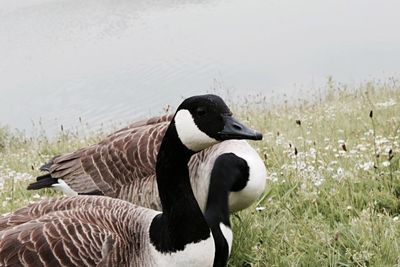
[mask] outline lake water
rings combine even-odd
[[[302,96],[300,89],[318,90],[330,75],[340,82],[355,83],[373,78],[399,77],[400,71],[400,1],[336,0],[247,0],[208,1],[204,0],[166,0],[160,1],[123,0],[0,0],[0,125],[7,125],[30,132],[34,123],[41,121],[43,126],[50,134],[59,129],[62,123],[66,129],[79,125],[79,116],[92,127],[113,122],[125,122],[159,113],[166,104],[177,105],[183,97],[209,92],[214,88],[223,93],[228,89],[237,96],[260,92],[269,97],[275,94],[286,94],[292,98]]]

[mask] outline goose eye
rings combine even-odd
[[[203,108],[198,108],[196,111],[197,116],[202,116],[206,114],[206,110]]]

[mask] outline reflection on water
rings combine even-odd
[[[29,130],[34,122],[42,121],[50,133],[62,124],[67,128],[78,124],[79,116],[94,126],[112,120],[124,122],[152,114],[158,114],[166,103],[176,105],[183,97],[207,92],[215,86],[215,80],[238,95],[261,91],[269,97],[273,91],[297,97],[299,88],[317,89],[330,74],[343,82],[355,82],[372,77],[380,77],[399,74],[400,50],[400,35],[396,34],[400,21],[397,12],[400,8],[400,2],[394,0],[386,2],[357,0],[301,1],[294,0],[206,1],[86,0],[3,0],[0,9],[0,124]]]

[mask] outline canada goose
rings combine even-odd
[[[214,260],[215,246],[212,234],[194,197],[189,178],[188,163],[192,154],[220,141],[239,138],[258,140],[262,138],[261,134],[249,129],[235,120],[223,100],[213,94],[188,98],[179,106],[171,123],[166,131],[157,156],[156,169],[156,179],[163,212],[140,207],[125,201],[104,196],[80,196],[46,200],[30,205],[0,219],[0,265],[5,266],[23,265],[28,266],[185,266],[211,266]]]
[[[116,162],[107,161],[103,164],[102,159],[106,153],[121,155],[121,170],[124,164],[128,166],[129,160],[133,161],[133,165],[139,168],[148,170],[138,172],[132,171],[132,175],[128,181],[132,183],[121,187],[129,190],[119,190],[120,183],[112,183],[115,189],[111,192],[119,191],[118,197],[140,205],[154,208],[160,210],[161,206],[156,185],[155,173],[155,157],[168,124],[172,118],[171,114],[137,122],[113,134],[98,144],[66,155],[58,156],[41,168],[54,171],[38,178],[38,182],[32,184],[29,188],[34,189],[53,186],[62,188],[67,193],[77,194],[61,180],[50,176],[60,177],[60,173],[66,177],[66,181],[73,184],[77,190],[83,190],[82,186],[92,194],[104,194],[96,187],[88,188],[86,183],[79,183],[79,175],[91,179],[96,183],[103,182],[102,178],[110,172],[116,177],[119,177],[119,172],[113,166]],[[264,190],[266,173],[265,166],[255,150],[244,140],[228,140],[195,154],[189,163],[192,187],[202,210],[205,211],[207,199],[213,196],[208,194],[212,179],[212,173],[218,172],[218,177],[213,179],[220,179],[224,186],[230,185],[225,190],[231,191],[230,196],[230,206],[233,211],[245,208],[254,202]],[[207,221],[212,230],[215,242],[220,244],[216,247],[225,249],[217,249],[217,259],[213,266],[225,266],[231,249],[232,237],[229,221],[229,214],[225,214],[224,203],[220,197],[209,201],[212,205],[208,206],[205,215]],[[214,185],[218,190],[210,189],[222,197],[224,191],[214,181]],[[141,186],[131,186],[135,183],[140,183],[143,179],[147,179],[146,183]],[[147,132],[158,133],[153,139]],[[133,155],[133,160],[125,156],[130,153]],[[108,168],[98,168],[99,165],[106,166]],[[89,169],[94,169],[101,173],[94,172]],[[83,161],[87,164],[83,169]],[[115,193],[109,195],[115,197]],[[153,196],[152,200],[149,196]]]
[[[66,154],[57,156],[41,167],[41,171],[48,171],[45,175],[38,177],[37,181],[27,186],[30,190],[48,187],[59,188],[68,194],[90,194],[105,195],[126,200],[145,207],[161,210],[161,204],[159,199],[155,176],[155,164],[158,150],[169,123],[173,115],[165,115],[137,122],[110,135],[100,143]],[[264,192],[266,177],[266,171],[264,163],[255,150],[245,140],[229,140],[215,145],[195,154],[189,162],[189,170],[193,191],[202,211],[204,212],[209,188],[211,171],[217,164],[224,165],[231,169],[247,169],[230,190],[229,205],[231,213],[248,207]],[[215,161],[226,153],[233,153],[245,161],[230,161],[224,164],[223,160]],[[226,179],[230,172],[221,173],[221,179]]]

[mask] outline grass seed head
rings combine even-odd
[[[343,150],[347,152],[347,148],[345,144],[343,143],[341,146]]]

